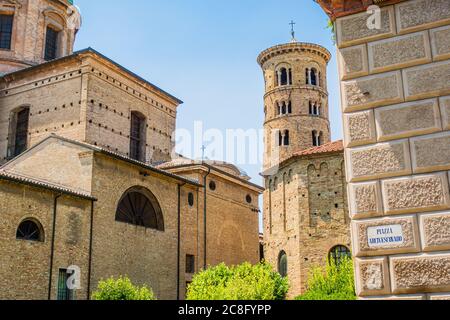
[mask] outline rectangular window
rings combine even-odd
[[[195,256],[191,255],[186,255],[186,273],[191,274],[195,273]]]
[[[28,132],[29,112],[29,108],[26,108],[17,113],[16,127],[14,148],[13,157],[17,156],[26,150],[27,146]]]
[[[133,112],[132,111],[131,118],[130,141],[130,158],[140,161],[145,161],[144,151],[145,145],[145,138],[143,134],[145,127],[145,119],[137,113]]]
[[[69,289],[67,285],[68,277],[69,279],[70,275],[67,271],[66,269],[60,269],[59,272],[58,285],[57,296],[57,300],[74,300],[74,290]]]
[[[6,15],[2,14],[4,15],[0,15],[0,49],[3,49],[10,50],[11,48],[12,31],[13,27],[13,15]]]
[[[47,27],[46,37],[45,56],[45,60],[48,61],[53,60],[57,58],[58,42],[59,32],[49,27]]]

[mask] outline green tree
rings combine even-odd
[[[308,289],[305,294],[296,298],[296,300],[356,300],[354,281],[353,262],[351,258],[345,257],[338,262],[331,258],[326,267],[316,267],[311,270],[308,282]]]
[[[145,286],[141,287],[138,287],[133,284],[129,278],[125,277],[119,277],[118,279],[112,278],[105,280],[100,281],[97,290],[92,295],[92,300],[156,300],[152,290]]]
[[[187,300],[284,300],[288,290],[288,283],[287,279],[282,277],[278,273],[274,272],[271,266],[265,263],[261,263],[253,266],[247,262],[241,265],[229,267],[223,264],[205,270],[194,276],[193,281],[189,286],[187,296]]]

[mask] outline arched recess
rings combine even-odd
[[[115,220],[119,222],[130,224],[160,231],[164,231],[164,217],[159,203],[155,195],[151,191],[146,188],[138,186],[136,186],[129,189],[124,193],[119,201],[117,206]]]
[[[9,121],[8,144],[7,158],[11,159],[19,155],[27,149],[28,145],[29,127],[30,105],[23,105],[19,107],[14,109],[10,113]]]

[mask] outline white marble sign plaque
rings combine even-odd
[[[367,229],[368,235],[368,241],[369,247],[374,248],[378,248],[387,247],[395,245],[400,245],[404,243],[403,229],[401,225],[387,225],[381,226],[371,227]]]

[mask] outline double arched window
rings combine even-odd
[[[288,274],[288,262],[287,255],[285,251],[281,251],[278,258],[278,270],[279,274],[283,277],[286,277]]]
[[[323,143],[323,132],[319,132],[315,130],[313,131],[312,132],[312,139],[313,145],[314,147],[321,146]]]
[[[280,67],[275,73],[275,78],[276,86],[281,86],[292,85],[293,82],[292,77],[292,69],[288,67]]]
[[[20,240],[40,242],[44,242],[44,234],[42,226],[37,220],[33,219],[27,219],[23,221],[22,221],[19,226],[16,232],[16,239]]]
[[[164,222],[161,208],[156,198],[148,189],[141,187],[133,187],[124,193],[117,207],[115,221],[121,222],[134,225],[157,230],[160,231],[164,231]]]
[[[316,68],[310,68],[312,69],[307,68],[306,71],[306,84],[308,85],[319,86],[320,84],[320,72],[318,72]]]
[[[289,146],[290,144],[290,137],[289,130],[285,130],[283,131],[279,131],[278,134],[278,145],[281,146]]]
[[[276,114],[277,116],[289,114],[292,114],[292,105],[291,101],[284,101],[280,102],[276,102]]]

